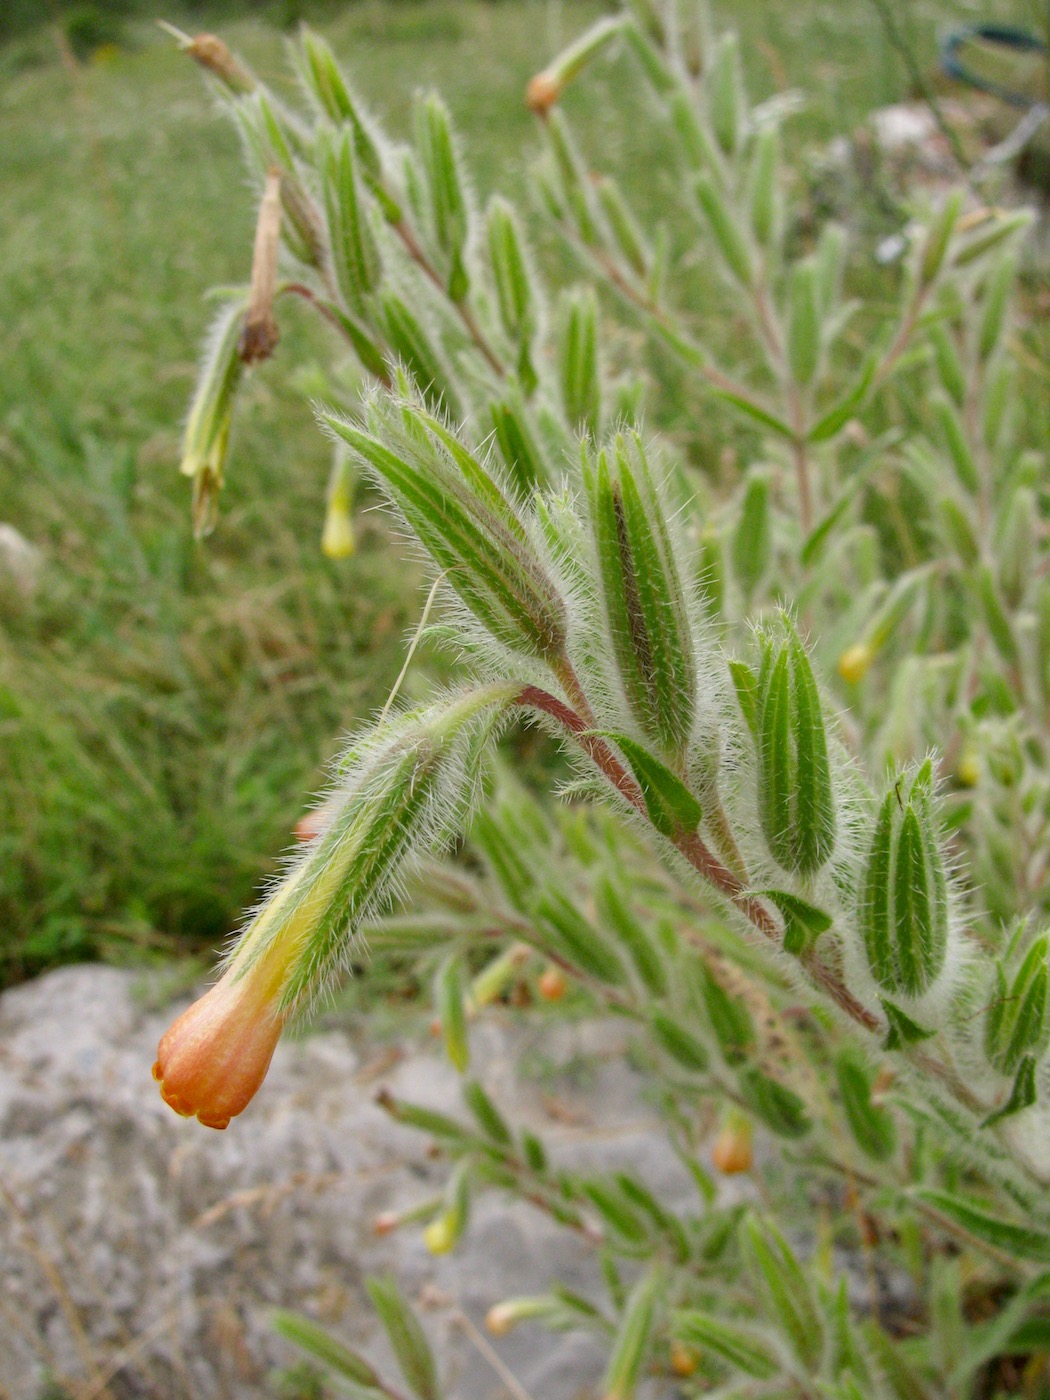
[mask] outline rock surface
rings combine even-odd
[[[490,1305],[509,1295],[543,1290],[557,1279],[583,1292],[597,1291],[595,1264],[584,1246],[529,1207],[489,1193],[477,1201],[468,1233],[455,1254],[431,1258],[414,1226],[379,1239],[372,1228],[377,1212],[408,1208],[439,1190],[447,1168],[429,1157],[426,1136],[396,1125],[373,1102],[377,1087],[452,1113],[463,1113],[455,1078],[432,1041],[387,1042],[331,1028],[279,1046],[267,1083],[244,1115],[222,1134],[179,1119],[163,1105],[149,1076],[155,1044],[178,1006],[159,1010],[139,974],[98,967],[62,969],[0,997],[0,1397],[37,1400],[51,1374],[78,1397],[237,1400],[275,1395],[271,1373],[297,1359],[267,1325],[267,1310],[276,1304],[304,1310],[386,1368],[385,1344],[363,1286],[364,1277],[391,1269],[424,1318],[451,1400],[585,1400],[600,1382],[601,1356],[588,1339],[525,1326],[492,1344],[511,1379],[498,1374],[476,1334]],[[625,1033],[618,1026],[524,1021],[498,1011],[472,1028],[472,1047],[479,1075],[514,1123],[532,1126],[563,1165],[631,1166],[672,1205],[696,1200],[641,1092],[641,1082],[614,1051]]]

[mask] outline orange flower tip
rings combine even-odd
[[[741,1174],[750,1171],[753,1161],[751,1124],[745,1121],[729,1121],[721,1130],[712,1150],[712,1162],[717,1171],[725,1175]]]
[[[515,1320],[513,1309],[509,1308],[506,1304],[497,1304],[490,1308],[485,1319],[485,1325],[490,1334],[499,1337],[505,1336],[512,1330]]]
[[[562,1000],[566,994],[568,984],[564,973],[557,966],[551,965],[545,969],[538,980],[537,989],[541,998],[549,1002],[556,1002]]]
[[[316,810],[311,810],[303,815],[297,822],[293,830],[294,839],[300,843],[307,843],[320,833],[322,823],[320,818],[321,814]]]
[[[196,1119],[204,1126],[222,1131],[247,1106],[263,1082],[286,1017],[275,1012],[262,963],[235,980],[230,972],[175,1020],[161,1040],[152,1072],[165,1103],[180,1116]]]
[[[698,1358],[696,1352],[678,1342],[672,1343],[670,1362],[672,1371],[676,1376],[685,1378],[694,1374],[698,1368]]]
[[[526,90],[526,106],[537,116],[545,118],[557,102],[561,94],[562,87],[556,78],[546,71],[540,71],[529,80]]]

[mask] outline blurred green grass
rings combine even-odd
[[[179,429],[208,312],[204,291],[246,277],[253,217],[234,135],[208,99],[196,70],[149,24],[136,25],[131,48],[79,69],[64,65],[46,32],[0,53],[0,188],[0,323],[5,329],[0,391],[0,515],[43,550],[44,567],[33,599],[0,582],[0,983],[64,959],[200,946],[223,936],[273,864],[339,733],[382,701],[398,668],[399,641],[418,604],[379,517],[365,516],[358,556],[336,567],[317,548],[328,452],[287,369],[327,354],[316,328],[288,320],[281,357],[254,377],[242,402],[219,530],[202,546],[191,540],[186,483],[176,475]],[[363,0],[323,26],[361,87],[396,134],[405,132],[410,91],[429,84],[442,89],[465,134],[480,191],[517,185],[534,140],[520,94],[528,74],[603,7],[596,2],[431,0],[418,6]],[[899,97],[906,83],[866,0],[722,2],[715,13],[739,26],[753,92],[801,86],[810,101],[795,128],[796,140],[818,140],[853,126],[872,107]],[[223,35],[280,89],[289,85],[279,32],[255,20],[223,24]],[[970,14],[958,4],[919,0],[906,11],[920,57],[929,60],[938,24]],[[576,103],[593,131],[606,132],[625,74],[614,66]],[[619,136],[626,160],[641,170],[660,155]]]

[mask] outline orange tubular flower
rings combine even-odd
[[[232,1118],[242,1112],[262,1084],[287,1018],[277,1008],[276,988],[283,979],[285,967],[275,968],[265,954],[243,972],[235,963],[210,990],[180,1015],[161,1039],[152,1075],[159,1083],[164,1101],[181,1116],[197,1118],[204,1126],[225,1130]]]
[[[712,1162],[716,1169],[723,1174],[731,1175],[749,1172],[752,1166],[752,1125],[749,1119],[735,1110],[729,1110],[712,1150]]]

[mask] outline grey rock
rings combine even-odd
[[[455,1076],[429,1036],[386,1043],[336,1026],[279,1045],[266,1085],[246,1112],[223,1134],[177,1118],[161,1101],[149,1074],[157,1041],[179,1006],[157,1010],[140,975],[95,966],[63,969],[0,996],[0,1391],[16,1400],[37,1400],[48,1373],[65,1380],[75,1394],[184,1400],[239,1400],[275,1394],[267,1377],[296,1358],[268,1326],[267,1310],[276,1305],[303,1310],[383,1366],[390,1360],[363,1285],[367,1275],[391,1270],[421,1311],[452,1400],[505,1400],[511,1393],[475,1340],[489,1306],[510,1295],[542,1291],[555,1281],[598,1295],[597,1269],[587,1246],[522,1202],[487,1193],[477,1200],[468,1233],[454,1254],[432,1258],[415,1227],[376,1237],[376,1213],[404,1209],[440,1191],[446,1168],[430,1156],[426,1137],[392,1122],[373,1102],[377,1086],[444,1111],[463,1113]],[[622,1027],[599,1023],[528,1022],[498,1009],[472,1027],[472,1045],[480,1076],[512,1121],[540,1132],[559,1165],[609,1170],[629,1164],[672,1205],[696,1200],[624,1058]],[[490,1344],[532,1400],[585,1400],[600,1382],[602,1355],[588,1337],[524,1327]]]

